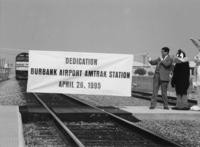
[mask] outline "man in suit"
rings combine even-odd
[[[149,57],[149,63],[152,65],[156,65],[156,67],[153,79],[153,94],[151,100],[151,104],[150,109],[155,109],[157,101],[156,96],[157,98],[159,88],[161,85],[161,90],[163,103],[164,105],[164,109],[169,109],[168,104],[167,92],[168,84],[170,80],[170,74],[172,70],[172,66],[173,60],[169,55],[169,49],[168,47],[164,47],[161,49],[161,53],[162,57],[158,57],[157,59],[153,60]]]

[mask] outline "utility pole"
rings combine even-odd
[[[141,55],[143,59],[143,66],[148,65],[146,63],[148,54],[146,53]]]
[[[143,66],[147,65],[146,64],[146,55],[142,55],[143,59]]]

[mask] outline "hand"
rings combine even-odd
[[[151,59],[152,61],[151,57],[148,56],[147,59],[150,63]]]
[[[194,58],[195,60],[199,60],[200,59],[199,56],[195,56]]]
[[[193,58],[196,60],[200,60],[200,52]]]
[[[180,63],[181,61],[179,57],[178,59],[177,55],[175,58],[174,56],[173,62],[176,63]]]

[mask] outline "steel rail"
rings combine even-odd
[[[43,102],[37,94],[33,93],[33,94],[37,99],[48,111],[58,123],[67,133],[72,139],[77,146],[80,147],[85,147],[81,141],[73,134],[70,130],[60,119],[51,109],[51,108],[48,107],[45,103],[46,102]]]
[[[63,94],[66,96],[83,104],[91,107],[104,113],[105,113],[110,116],[116,120],[129,125],[130,126],[135,128],[139,131],[141,132],[145,132],[146,134],[151,136],[152,135],[161,141],[164,142],[171,144],[171,147],[183,147],[182,145],[170,140],[168,140],[168,139],[158,135],[153,132],[150,132],[152,131],[146,129],[134,124],[134,123],[118,116],[112,113],[108,112],[103,109],[97,107],[91,104],[89,104],[81,100],[77,97],[73,95],[69,95]],[[153,139],[153,136],[152,137]]]

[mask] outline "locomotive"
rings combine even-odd
[[[15,65],[15,75],[17,80],[24,79],[26,80],[28,77],[28,64],[29,58],[28,53],[24,52],[22,53],[21,53],[16,56]]]

